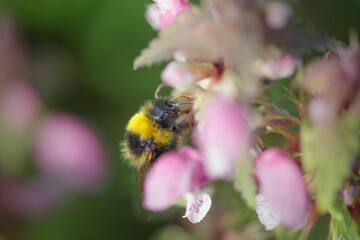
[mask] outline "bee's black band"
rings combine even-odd
[[[128,146],[131,152],[136,155],[140,155],[145,152],[146,143],[147,143],[146,141],[142,140],[137,136],[136,135],[129,132],[126,132],[125,135],[126,140],[128,144]]]

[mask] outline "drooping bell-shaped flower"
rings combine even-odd
[[[195,130],[194,137],[199,148],[204,154],[204,161],[206,174],[211,178],[228,178],[232,176],[233,171],[236,160],[249,149],[251,142],[251,131],[248,122],[249,113],[245,106],[235,100],[221,96],[213,96],[203,110],[200,122]]]
[[[187,146],[182,148],[179,152],[171,152],[162,154],[153,165],[147,175],[144,184],[144,196],[142,204],[144,208],[153,211],[162,211],[172,206],[176,201],[182,197],[185,197],[188,203],[185,217],[188,217],[191,222],[196,223],[202,219],[210,208],[211,202],[210,198],[206,193],[198,194],[197,191],[201,186],[208,182],[208,179],[204,172],[201,154],[196,150]]]
[[[303,83],[306,90],[310,92],[314,97],[310,102],[309,107],[309,115],[312,122],[318,125],[330,123],[338,118],[341,115],[342,111],[347,110],[360,114],[360,83],[360,51],[356,49],[348,49],[340,49],[328,57],[332,52],[325,55],[322,61],[317,61],[310,65],[305,70],[304,79]]]
[[[306,189],[301,170],[291,158],[289,158],[285,152],[278,148],[272,147],[260,154],[256,161],[255,174],[259,182],[260,201],[258,198],[257,209],[261,222],[265,225],[267,229],[271,229],[275,227],[273,223],[278,221],[276,215],[279,215],[281,224],[286,228],[298,228],[304,225],[308,215],[309,199]],[[264,202],[269,205],[265,206],[268,210],[266,212],[272,216],[264,217],[264,213],[260,208],[265,204],[260,204]],[[265,221],[268,218],[269,222]]]
[[[69,115],[61,114],[53,114],[44,119],[38,129],[35,141],[35,160],[40,169],[48,176],[61,182],[68,187],[83,188],[91,188],[97,186],[104,176],[105,168],[104,156],[100,142],[93,132],[79,120]]]

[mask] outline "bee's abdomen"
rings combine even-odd
[[[153,158],[152,163],[161,155],[164,153],[172,151],[177,150],[179,141],[179,137],[174,135],[174,136],[169,143],[165,146],[156,146],[154,152],[154,160]]]
[[[157,147],[157,150],[161,153],[162,153],[175,150],[177,149],[179,140],[179,137],[175,135],[173,135],[173,138],[169,141],[167,145]]]
[[[133,134],[130,132],[126,132],[125,136],[128,147],[132,154],[139,155],[140,155],[145,152],[146,142],[145,140],[141,140],[138,135]]]

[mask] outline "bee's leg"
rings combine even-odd
[[[172,101],[175,99],[180,98],[184,99],[189,103],[191,103],[194,99],[194,97],[187,96],[183,95],[179,96],[177,96],[170,99]]]
[[[178,134],[180,134],[187,130],[188,130],[194,125],[190,122],[180,122],[180,123],[175,125],[174,128],[174,132]]]
[[[193,113],[194,112],[190,111],[189,112],[185,119],[174,126],[174,131],[179,134],[183,133],[183,132],[192,128],[194,124],[193,123]]]
[[[164,86],[164,84],[160,84],[157,88],[154,95],[155,99],[160,99],[160,96],[159,98],[158,94],[160,91]]]
[[[178,117],[183,116],[181,115],[187,114],[188,115],[193,113],[191,112],[193,112],[191,108],[188,109],[179,111],[177,114],[178,114]],[[190,117],[186,116],[186,120],[187,119]]]

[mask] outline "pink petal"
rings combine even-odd
[[[287,228],[297,228],[303,226],[307,218],[309,203],[309,199],[303,179],[301,170],[281,149],[273,147],[268,149],[261,154],[257,160],[255,168],[255,173],[259,181],[259,192],[268,202],[272,209],[280,216],[282,224]]]
[[[232,175],[234,164],[238,157],[248,149],[251,141],[251,132],[247,120],[249,114],[246,110],[244,106],[232,99],[228,99],[220,96],[214,96],[204,109],[202,122],[200,122],[195,131],[194,135],[195,141],[199,147],[204,153],[205,157],[204,162],[207,175],[211,178],[227,178]]]
[[[285,53],[281,58],[277,59],[272,59],[260,62],[257,62],[255,66],[255,72],[258,76],[267,78],[275,80],[278,79],[286,78],[292,76],[300,65],[301,61],[298,57],[291,54]]]
[[[83,188],[94,187],[98,185],[104,174],[105,166],[104,158],[102,148],[100,142],[90,129],[79,120],[71,116],[63,114],[55,114],[49,116],[40,124],[35,141],[35,148],[36,162],[40,169],[47,175],[60,181],[69,187]]]
[[[185,65],[177,62],[175,61],[171,61],[162,72],[161,74],[161,78],[162,80],[165,84],[174,88],[180,88],[185,86],[193,82],[195,77],[195,76],[194,72],[193,72],[188,69],[187,69]]]
[[[206,183],[208,180],[203,171],[202,161],[200,153],[196,150],[190,147],[184,147],[178,152],[172,152],[166,153],[160,156],[149,171],[144,182],[144,190],[143,207],[149,210],[156,211],[161,211],[171,206],[175,201],[181,197],[187,192],[197,188]]]
[[[258,215],[259,221],[264,225],[266,230],[272,230],[280,224],[280,217],[271,207],[266,199],[260,194],[258,194],[255,199],[256,205],[256,211]]]
[[[161,14],[161,10],[158,5],[159,4],[154,3],[147,6],[147,9],[145,13],[145,17],[147,21],[151,26],[154,30],[160,30],[161,26],[160,16]]]
[[[205,193],[201,193],[200,195],[196,196],[194,196],[194,195],[190,193],[185,195],[185,197],[187,200],[187,205],[186,212],[183,218],[188,218],[190,222],[194,223],[195,224],[200,222],[205,216],[210,209],[212,203],[211,199],[209,195]]]
[[[270,2],[266,7],[265,15],[266,21],[269,27],[275,29],[280,29],[285,27],[288,21],[292,14],[291,10],[288,5],[278,2]]]
[[[335,52],[333,57],[326,61],[325,60],[315,62],[308,66],[304,75],[304,87],[316,98],[311,102],[309,107],[311,120],[315,123],[320,124],[334,120],[343,110],[353,110],[359,109],[356,104],[360,90],[359,84],[360,68],[360,51],[355,51],[351,49],[339,49],[339,51]]]
[[[167,26],[173,23],[173,22],[177,15],[184,11],[193,4],[190,3],[186,0],[154,0],[158,5],[161,11],[160,17],[160,21],[161,29],[163,29]]]
[[[162,11],[168,11],[170,10],[174,12],[180,12],[188,7],[192,5],[188,0],[154,0],[154,2],[156,2]]]

